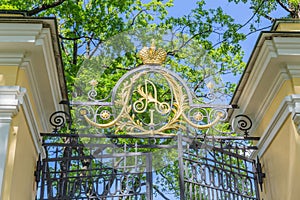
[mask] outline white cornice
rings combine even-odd
[[[296,78],[300,78],[300,63],[296,65],[297,64],[290,64],[288,63],[286,67],[286,70],[290,78],[291,79]]]
[[[282,86],[285,81],[289,79],[289,77],[285,69],[283,68],[277,72],[279,73],[277,74],[272,82],[270,82],[269,87],[270,88],[264,96],[265,98],[259,103],[257,104],[259,105],[255,116],[255,120],[254,124],[258,125],[261,120],[262,120],[264,115],[266,111],[270,107],[271,103],[274,99],[279,90]]]
[[[263,127],[265,132],[258,134],[262,136],[257,145],[259,150],[253,156],[262,156],[273,140],[287,118],[287,117],[291,116],[298,129],[298,133],[300,130],[300,95],[293,94],[299,85],[297,82],[294,82],[295,78],[300,78],[300,37],[291,36],[287,33],[283,35],[278,35],[270,33],[261,37],[255,52],[254,55],[249,62],[250,73],[247,80],[240,91],[240,95],[237,102],[241,109],[234,111],[233,117],[237,112],[247,114],[254,120],[253,125],[252,132],[256,132],[275,99],[282,102],[274,113],[271,113],[273,117],[268,121],[268,125]],[[287,83],[284,88],[286,91],[281,90],[284,83]],[[285,99],[279,99],[279,97],[284,98]],[[279,96],[279,91],[281,91],[280,96]]]
[[[39,91],[38,82],[36,79],[36,74],[29,60],[27,58],[27,61],[23,62],[21,66],[23,68],[24,68],[28,77],[29,85],[30,83],[31,92],[33,96],[33,101],[37,110],[37,114],[40,120],[39,120],[41,123],[42,128],[41,126],[42,131],[47,130],[49,125],[48,120],[48,116],[45,116],[44,109],[43,100],[42,102],[41,92]]]
[[[248,107],[249,103],[251,103],[252,99],[248,97],[253,96],[256,91],[260,81],[262,79],[263,75],[263,74],[267,68],[268,64],[272,58],[276,58],[277,56],[276,50],[274,48],[272,41],[266,40],[264,44],[263,44],[261,48],[261,52],[256,59],[254,65],[259,66],[259,68],[254,68],[250,75],[248,80],[248,84],[246,84],[244,89],[241,95],[239,102],[243,102],[238,105],[243,104],[242,108],[244,108]],[[242,110],[243,113],[246,110]]]
[[[0,65],[5,66],[19,66],[22,62],[24,57],[24,53],[22,52],[0,52]]]
[[[256,106],[255,113],[252,113],[251,116],[254,119],[253,124],[254,124],[253,129],[254,131],[260,124],[260,123],[263,119],[264,115],[269,108],[272,103],[272,102],[278,93],[278,92],[284,83],[284,82],[288,80],[292,80],[294,78],[300,78],[300,65],[290,64],[286,64],[285,68],[284,66],[280,67],[276,66],[273,71],[277,71],[277,74],[270,79],[269,78],[269,82],[267,86],[268,90],[266,90],[266,92],[260,94],[259,96],[264,97],[259,101],[258,101],[252,98],[249,98],[252,103],[255,103]],[[247,108],[247,107],[243,105],[244,110],[242,111],[247,113],[250,111],[244,111],[248,109]],[[258,86],[255,83],[256,87],[267,87],[265,86]],[[255,81],[259,82],[259,78]],[[251,97],[250,94],[249,97]]]
[[[33,43],[36,41],[36,37],[40,32],[42,28],[42,24],[19,23],[0,23],[0,42],[9,43],[15,43],[20,42]]]
[[[33,97],[32,101],[34,104],[41,123],[40,131],[45,132],[50,130],[48,119],[51,113],[60,110],[64,110],[63,106],[58,103],[63,100],[59,77],[56,60],[59,55],[55,55],[54,50],[52,37],[50,28],[44,27],[41,21],[37,23],[17,22],[12,23],[7,21],[5,22],[0,22],[0,65],[5,66],[18,66],[24,69],[26,72]]]
[[[26,117],[26,121],[29,127],[30,133],[32,137],[33,142],[37,153],[41,155],[43,159],[45,156],[45,152],[42,146],[42,139],[40,135],[40,133],[33,110],[31,105],[32,105],[28,96],[26,92],[22,101],[22,107],[24,111],[24,113]]]
[[[300,38],[294,37],[273,37],[273,42],[279,56],[280,55],[291,55],[295,56],[296,55],[300,55]]]
[[[253,65],[251,73],[248,80],[241,93],[238,103],[240,110],[233,112],[238,112],[248,114],[255,120],[253,123],[257,125],[253,127],[255,129],[263,118],[264,114],[269,108],[272,102],[285,81],[295,78],[300,78],[300,38],[290,37],[277,37],[268,35],[268,40],[264,40],[255,60],[253,57],[249,63]]]
[[[61,93],[60,90],[58,75],[55,58],[57,56],[52,52],[54,52],[51,38],[51,34],[50,29],[46,28],[44,28],[39,36],[39,38],[36,43],[36,45],[42,45],[43,52],[45,56],[45,63],[49,79],[51,90],[53,101],[54,102],[56,102],[55,106],[55,110],[61,110],[64,108],[59,104],[58,104],[62,99]]]

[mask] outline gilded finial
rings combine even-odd
[[[142,60],[144,65],[145,64],[157,64],[161,65],[165,60],[167,55],[166,50],[165,52],[162,48],[158,48],[156,51],[155,43],[154,39],[152,39],[150,47],[143,47],[141,51],[138,54],[138,55]]]

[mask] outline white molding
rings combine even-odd
[[[0,52],[0,65],[7,66],[19,66],[22,62],[24,57],[24,53],[22,52],[16,52],[12,53],[4,52]]]
[[[256,130],[263,118],[265,113],[269,108],[270,107],[272,102],[278,93],[284,82],[288,80],[292,80],[294,78],[299,78],[300,76],[300,65],[288,64],[286,64],[286,66],[280,68],[280,69],[276,77],[275,77],[273,82],[269,84],[269,88],[268,92],[264,95],[266,97],[260,102],[262,103],[256,102],[257,105],[259,105],[257,110],[255,114],[256,115],[251,117],[256,120],[253,121],[254,127],[253,125],[253,130]]]
[[[20,96],[23,96],[23,92],[19,86],[0,86],[0,122],[1,122],[5,121],[10,122],[12,117],[17,114],[19,110],[20,102],[19,100]]]
[[[20,100],[18,99],[22,98],[23,94],[24,94],[20,87],[16,86],[0,86],[0,199],[2,195],[3,178],[5,173],[5,169],[7,157],[8,143],[11,125],[12,118],[18,113],[20,105]]]
[[[53,98],[53,102],[57,102],[55,105],[55,109],[58,110],[63,110],[63,106],[57,103],[62,100],[62,97],[60,92],[59,80],[57,75],[58,73],[57,71],[55,58],[53,46],[52,44],[51,33],[49,28],[44,28],[39,36],[39,38],[37,41],[36,45],[40,44],[42,46],[45,57],[46,71],[47,69],[50,84],[52,97]]]
[[[30,99],[28,93],[24,93],[21,106],[24,110],[29,127],[31,127],[32,138],[34,138],[35,145],[38,151],[40,141],[39,134],[41,132],[47,132],[52,128],[48,121],[51,113],[60,110],[64,110],[64,106],[59,104],[62,99],[62,94],[61,90],[58,70],[56,64],[56,59],[61,55],[56,55],[57,51],[53,48],[57,48],[55,36],[55,27],[54,20],[43,19],[39,20],[17,19],[12,21],[11,20],[4,20],[0,22],[0,66],[18,66],[20,69],[25,71],[26,77],[29,84],[30,92]],[[0,109],[0,116],[8,115],[1,111],[1,106]],[[33,116],[33,108],[37,116]],[[9,120],[10,116],[5,116]],[[50,26],[45,26],[46,23]]]
[[[248,97],[252,97],[256,91],[257,87],[258,87],[259,83],[263,76],[263,74],[267,68],[269,63],[272,58],[276,58],[278,56],[275,49],[272,41],[266,40],[263,44],[261,48],[261,51],[253,65],[259,66],[259,68],[254,68],[250,75],[248,82],[252,84],[246,84],[241,95],[239,102],[242,102],[243,106],[242,109],[248,107],[252,100],[252,99]],[[240,112],[245,113],[245,109]]]
[[[294,122],[297,126],[297,120],[295,116],[300,114],[300,95],[291,95],[284,98],[279,107],[274,114],[269,124],[265,129],[265,130],[262,134],[261,138],[257,144],[258,150],[259,151],[254,152],[252,156],[250,156],[254,158],[258,155],[260,157],[264,154],[266,150],[270,145],[271,143],[278,133],[280,129],[289,115],[291,115]]]
[[[56,59],[58,55],[55,55],[54,50],[51,32],[50,28],[44,27],[42,23],[34,23],[34,24],[23,22],[18,23],[2,22],[0,24],[0,42],[3,46],[0,52],[0,65],[5,66],[18,66],[22,69],[23,68],[27,75],[33,98],[31,101],[36,105],[35,107],[40,120],[40,131],[46,132],[52,129],[48,123],[49,113],[59,110],[64,110],[63,106],[58,103],[63,99],[62,96],[56,63]],[[48,97],[44,97],[46,93]]]
[[[296,65],[294,64],[290,64],[288,63],[286,67],[286,71],[288,72],[290,79],[295,78],[300,78],[300,64]]]
[[[15,43],[20,42],[33,43],[36,41],[36,37],[40,32],[42,28],[42,24],[19,23],[7,23],[4,22],[0,23],[0,42],[9,43]]]
[[[41,124],[42,131],[48,130],[49,128],[48,118],[43,111],[44,110],[42,102],[43,102],[41,96],[39,89],[39,87],[37,87],[38,83],[38,82],[36,79],[36,75],[37,75],[34,70],[29,59],[26,59],[26,61],[22,63],[21,68],[24,68],[27,76],[28,76],[28,79],[30,87],[32,92],[31,92],[33,96],[35,107],[37,109],[37,113],[39,116]]]
[[[298,133],[300,133],[300,113],[298,112],[299,113],[294,113],[292,117],[292,119],[294,122]]]
[[[294,37],[273,37],[274,46],[275,46],[278,53],[278,55],[294,55],[292,56],[300,55],[300,38]]]
[[[26,119],[27,124],[28,124],[31,136],[37,153],[42,155],[42,158],[46,157],[45,156],[45,152],[42,146],[42,140],[38,126],[36,122],[36,118],[35,118],[33,110],[31,105],[32,105],[28,96],[26,92],[22,101],[22,108],[23,108]]]
[[[260,121],[262,121],[264,115],[266,111],[267,110],[268,110],[271,105],[272,102],[285,81],[290,79],[290,77],[287,72],[285,68],[281,68],[281,69],[275,78],[273,82],[274,83],[270,83],[269,89],[265,96],[265,97],[261,103],[262,104],[259,104],[256,115],[254,117],[254,124],[257,125],[253,127],[254,129],[258,126]]]
[[[300,78],[300,64],[299,60],[300,54],[300,38],[290,37],[286,37],[266,36],[265,40],[262,40],[257,57],[249,62],[253,67],[248,80],[240,96],[238,103],[241,109],[234,111],[233,116],[237,113],[243,113],[248,115],[255,119],[253,122],[253,130],[256,130],[263,118],[265,114],[270,107],[274,99],[286,81],[290,79],[292,84],[290,89],[293,90],[295,86],[293,80],[295,78]]]

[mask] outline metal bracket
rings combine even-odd
[[[256,170],[258,182],[260,186],[261,191],[263,191],[263,179],[266,178],[265,172],[264,174],[262,171],[262,167],[260,162],[259,157],[257,157],[256,166]]]
[[[35,181],[38,188],[38,184],[39,182],[41,177],[42,163],[41,159],[41,155],[39,153],[38,160],[36,166],[36,170],[34,171]]]

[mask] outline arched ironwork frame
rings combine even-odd
[[[244,115],[237,115],[230,125],[223,122],[227,119],[227,110],[233,108],[229,105],[211,105],[196,97],[182,78],[175,73],[157,64],[147,64],[132,70],[124,75],[117,83],[109,97],[101,100],[97,99],[97,80],[91,80],[91,90],[87,93],[88,101],[82,102],[71,102],[71,106],[75,109],[77,115],[87,127],[88,133],[81,133],[79,129],[72,129],[70,116],[63,112],[55,112],[51,117],[51,123],[54,127],[52,133],[42,133],[46,157],[38,161],[37,168],[35,174],[38,188],[37,199],[43,200],[48,199],[141,199],[153,200],[155,193],[163,199],[259,199],[258,184],[264,176],[261,170],[260,165],[246,155],[257,148],[246,141],[259,139],[248,135],[252,125],[251,119]],[[155,160],[165,155],[157,150],[175,150],[176,154],[170,163],[175,164],[177,171],[178,190],[169,198],[154,183],[153,177],[158,177],[157,171],[163,171],[164,167],[158,169],[158,165],[162,163],[166,164],[167,159]],[[96,131],[89,132],[89,127]],[[105,133],[101,130],[110,130]]]
[[[113,89],[109,98],[102,100],[96,100],[97,93],[96,90],[97,81],[91,81],[92,88],[88,93],[88,102],[72,102],[73,107],[77,108],[79,116],[82,116],[89,125],[101,129],[115,127],[115,133],[122,132],[122,134],[139,135],[175,135],[178,130],[182,132],[196,136],[200,134],[206,135],[208,134],[229,135],[237,131],[224,126],[224,122],[227,118],[227,110],[233,107],[229,105],[217,105],[206,103],[197,97],[189,88],[183,79],[173,72],[159,65],[143,65],[130,71],[121,77]],[[237,127],[243,134],[248,135],[248,132],[252,125],[248,118],[243,115],[238,115],[232,122],[232,128]],[[242,126],[240,122],[248,123]],[[234,120],[239,119],[238,123]],[[155,120],[160,122],[156,124]]]

